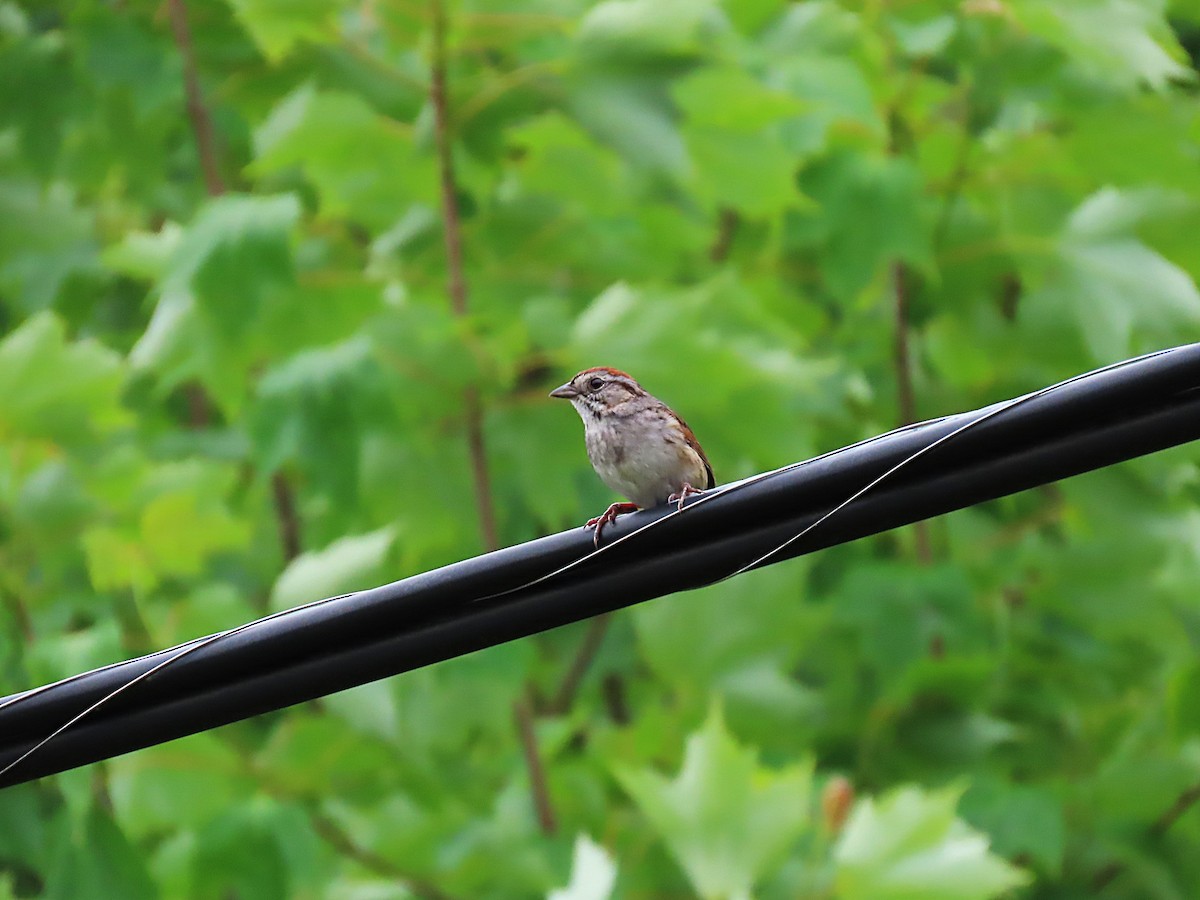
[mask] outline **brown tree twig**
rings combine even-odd
[[[955,152],[955,158],[948,184],[944,192],[942,206],[932,233],[932,240],[935,251],[939,250],[944,244],[955,206],[960,198],[967,178],[970,173],[970,155],[974,142],[970,127],[971,103],[971,88],[968,84],[962,99],[962,133]]]
[[[534,716],[527,696],[523,694],[514,702],[514,719],[527,769],[529,773],[534,807],[540,829],[546,836],[553,836],[557,830],[556,814],[549,798],[543,764],[538,749],[534,727]]]
[[[717,234],[709,250],[709,257],[711,262],[719,264],[727,259],[737,232],[740,221],[737,211],[729,207],[722,207],[719,213]]]
[[[432,43],[429,96],[434,115],[435,146],[439,175],[444,241],[448,274],[447,288],[453,314],[460,319],[467,316],[469,291],[464,267],[462,231],[451,142],[451,130],[446,71],[447,19],[443,0],[431,0],[432,24]],[[485,549],[494,550],[499,546],[486,453],[481,405],[477,387],[469,386],[464,393],[467,439],[479,525]],[[555,817],[533,727],[533,711],[526,691],[514,703],[513,712],[516,729],[529,774],[533,803],[542,832],[550,836],[557,830]]]
[[[891,266],[890,275],[894,314],[894,352],[893,357],[898,397],[899,424],[903,426],[916,422],[916,399],[913,383],[910,344],[910,312],[909,295],[910,281],[908,269],[902,260],[896,259]],[[889,105],[887,116],[889,135],[888,152],[895,157],[911,151],[912,136],[901,114],[904,96],[915,87],[915,74],[924,69],[926,61],[918,61],[914,69],[910,69],[896,96]],[[924,520],[914,524],[915,551],[919,563],[926,565],[932,563],[932,551],[928,525]],[[889,47],[889,55],[895,48]]]
[[[443,891],[431,882],[410,872],[386,857],[357,843],[334,818],[322,811],[309,805],[305,810],[315,834],[339,854],[372,873],[400,883],[412,894],[424,900],[454,900],[453,896]],[[217,731],[217,738],[241,763],[244,769],[267,791],[274,794],[287,793],[288,787],[276,778],[270,769],[254,765],[249,757],[247,749],[232,733]]]
[[[312,812],[309,818],[317,835],[342,856],[355,862],[372,873],[398,882],[412,894],[424,900],[453,900],[450,896],[428,881],[414,877],[386,858],[355,843],[334,820],[319,812]]]
[[[185,0],[167,0],[173,37],[182,62],[187,110],[208,195],[215,198],[226,192],[227,187],[220,173],[218,149],[212,117],[201,88]],[[271,480],[272,496],[285,563],[295,559],[301,552],[301,531],[292,487],[283,472],[275,472]],[[187,387],[190,425],[195,428],[206,427],[211,421],[211,404],[201,386],[192,384]]]
[[[25,603],[21,598],[17,591],[11,589],[6,585],[1,585],[0,590],[0,605],[7,609],[15,626],[26,643],[33,643],[35,632],[32,617]]]
[[[917,421],[915,390],[913,384],[910,342],[909,305],[909,275],[904,262],[896,261],[891,270],[895,317],[894,344],[894,360],[898,397],[900,425],[908,425]],[[920,521],[913,525],[918,561],[925,565],[931,564],[933,557],[927,521]]]
[[[444,225],[443,232],[448,272],[448,292],[453,313],[461,319],[468,313],[468,288],[463,261],[462,234],[450,132],[448,94],[446,86],[446,16],[443,0],[432,0],[433,24],[433,40],[430,85],[430,100],[434,113],[434,127]],[[477,388],[469,385],[464,395],[466,418],[467,436],[478,516],[485,549],[493,550],[499,547],[482,424],[482,412]]]
[[[602,692],[610,718],[615,724],[623,726],[628,724],[632,719],[628,704],[624,680],[614,672],[604,676],[602,683]]]
[[[225,192],[226,186],[220,174],[214,129],[210,113],[204,100],[199,80],[186,6],[184,0],[168,0],[168,8],[173,36],[182,61],[187,111],[197,145],[197,150],[207,190],[210,196],[217,196]]]
[[[271,484],[280,541],[285,562],[290,562],[300,555],[302,548],[300,532],[300,522],[296,507],[294,493],[288,480],[282,472],[277,471],[272,475]]]
[[[1200,801],[1200,782],[1183,790],[1175,799],[1171,806],[1154,821],[1148,830],[1151,838],[1160,840],[1176,822]],[[1093,893],[1099,893],[1123,873],[1126,867],[1123,861],[1113,860],[1097,871],[1091,881],[1091,889]]]
[[[187,405],[188,427],[194,430],[206,429],[212,422],[213,414],[211,403],[202,386],[195,382],[190,382],[183,386],[184,397]]]
[[[547,711],[554,715],[562,715],[569,711],[585,676],[601,646],[611,620],[611,613],[606,613],[589,619],[586,631],[556,693],[547,707]]]
[[[1156,838],[1162,837],[1170,828],[1200,800],[1200,784],[1195,784],[1180,793],[1170,808],[1163,813],[1152,825],[1150,831],[1152,836]]]

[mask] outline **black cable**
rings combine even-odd
[[[622,517],[605,532],[606,545],[594,554],[589,532],[577,529],[477,557],[388,585],[316,603],[241,628],[0,700],[0,771],[0,786],[17,783],[290,705],[666,594],[712,583],[776,550],[770,563],[1200,438],[1200,345],[1187,345],[1100,370],[1014,401],[913,426],[708,493],[678,513],[666,507]],[[796,541],[796,535],[894,468],[884,479]],[[11,764],[95,704],[100,704],[15,765]]]

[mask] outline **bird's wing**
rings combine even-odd
[[[684,432],[684,438],[688,446],[697,453],[704,465],[707,475],[707,482],[704,487],[705,490],[715,487],[715,476],[711,465],[703,449],[695,437],[694,434],[686,422],[680,419]]]

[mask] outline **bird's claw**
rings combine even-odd
[[[667,499],[667,503],[677,503],[677,511],[682,511],[686,499],[690,496],[703,494],[703,491],[694,487],[690,484],[685,482],[682,486],[679,492],[671,494]]]
[[[622,513],[634,511],[638,508],[636,504],[629,502],[617,502],[610,505],[603,514],[588,520],[583,528],[595,528],[594,539],[594,546],[599,549],[600,536],[605,525],[615,522],[616,518]]]

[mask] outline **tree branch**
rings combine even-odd
[[[898,398],[900,426],[916,423],[916,402],[912,376],[910,345],[908,272],[904,262],[896,261],[892,267],[892,283],[894,298],[895,321],[894,338],[894,361]],[[913,525],[916,544],[916,554],[919,561],[927,565],[932,562],[932,550],[927,521],[920,521]]]
[[[187,110],[208,195],[214,197],[222,195],[227,189],[221,176],[215,134],[210,111],[204,99],[199,80],[185,2],[181,0],[167,0],[173,36],[182,61]],[[290,562],[301,553],[300,528],[293,491],[285,475],[276,471],[270,480],[281,545],[285,561]],[[201,385],[189,384],[186,389],[190,425],[194,428],[207,427],[211,421],[211,404]]]
[[[220,174],[214,129],[210,113],[204,101],[198,76],[193,45],[184,0],[167,0],[173,37],[182,61],[187,112],[194,135],[207,191],[210,196],[217,196],[225,192],[226,186]]]
[[[430,100],[434,113],[435,139],[440,185],[444,240],[448,273],[448,291],[452,312],[459,318],[466,317],[468,310],[468,288],[463,265],[462,236],[450,134],[449,113],[446,84],[446,17],[443,0],[433,0],[433,41],[430,86]],[[478,517],[485,550],[493,550],[499,548],[487,463],[480,402],[477,387],[471,386],[464,391],[467,437]]]
[[[969,160],[973,142],[973,136],[970,129],[971,105],[971,88],[967,86],[962,99],[962,133],[955,152],[955,160],[936,225],[933,230],[932,242],[935,251],[939,250],[944,243],[955,206],[959,199],[969,171]]]
[[[32,644],[35,632],[32,618],[25,604],[16,592],[5,587],[0,587],[0,604],[7,608],[15,626],[26,644]]]
[[[614,672],[604,676],[602,683],[602,690],[610,718],[615,724],[623,726],[628,724],[632,719],[626,696],[624,680]]]
[[[212,407],[207,395],[201,385],[195,382],[188,382],[183,389],[188,412],[188,427],[194,430],[208,428],[212,421]]]
[[[1171,805],[1149,828],[1149,833],[1152,838],[1159,839],[1185,814],[1200,801],[1200,782],[1182,791]],[[1099,893],[1125,871],[1125,863],[1113,860],[1098,870],[1092,878],[1091,889],[1093,893]]]
[[[1185,814],[1200,800],[1200,784],[1195,784],[1182,792],[1176,799],[1172,806],[1155,821],[1150,830],[1153,837],[1161,837]]]
[[[718,264],[724,262],[727,258],[735,238],[740,220],[736,211],[728,207],[723,207],[719,214],[717,235],[709,250],[710,261]]]
[[[300,555],[302,548],[300,532],[300,522],[296,509],[294,494],[287,478],[282,472],[276,471],[272,477],[271,482],[272,492],[280,540],[285,562],[290,562]]]
[[[451,140],[451,131],[446,72],[447,21],[444,0],[431,0],[433,34],[430,74],[430,101],[434,114],[435,144],[439,175],[444,240],[448,275],[447,286],[452,313],[459,318],[465,318],[468,312],[468,289],[463,260],[463,241]],[[467,443],[480,530],[485,550],[496,550],[499,546],[486,453],[481,405],[477,387],[469,386],[464,393]],[[533,727],[533,712],[526,690],[514,703],[514,720],[530,779],[533,803],[541,829],[547,836],[555,833],[556,823]]]
[[[352,860],[373,873],[401,883],[410,893],[425,900],[451,900],[450,896],[429,882],[413,877],[385,857],[357,845],[334,820],[319,812],[312,812],[309,818],[317,835],[341,855]]]
[[[588,621],[588,626],[574,657],[563,678],[558,690],[548,706],[548,711],[555,715],[562,715],[570,710],[582,681],[601,646],[611,620],[611,613],[593,617]]]
[[[557,830],[556,816],[549,798],[544,769],[538,750],[534,728],[534,717],[527,697],[524,693],[514,702],[514,718],[531,784],[531,792],[540,829],[546,836],[553,836]]]

